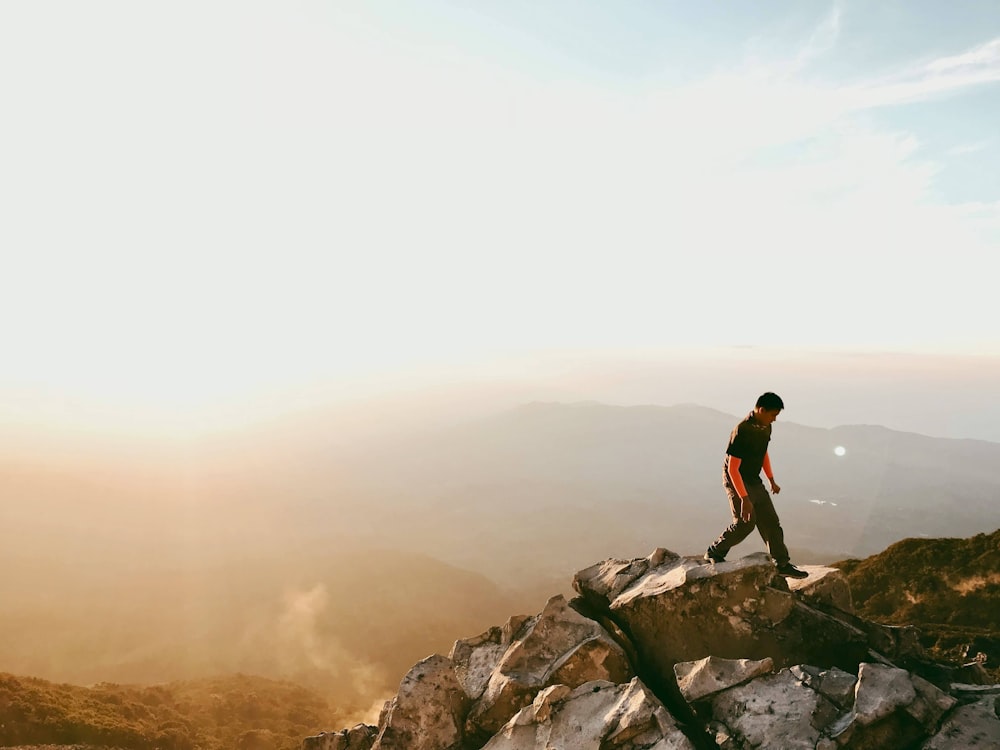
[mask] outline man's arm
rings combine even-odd
[[[752,516],[753,506],[750,500],[739,470],[741,459],[731,455],[727,455],[727,470],[730,481],[741,500],[740,516],[743,521],[749,522]]]
[[[763,468],[765,475],[768,479],[773,493],[776,494],[780,493],[780,486],[775,482],[768,452],[765,452],[763,460]]]

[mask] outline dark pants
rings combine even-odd
[[[750,522],[744,522],[741,517],[742,501],[732,484],[724,467],[724,486],[729,498],[733,521],[710,548],[724,557],[731,548],[743,541],[756,527],[767,547],[771,557],[777,565],[786,564],[790,558],[784,539],[783,531],[771,498],[768,492],[761,481],[749,482],[744,478],[744,483],[753,508]]]

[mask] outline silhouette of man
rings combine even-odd
[[[762,469],[767,478],[772,492],[778,494],[781,488],[775,481],[767,450],[771,435],[771,426],[785,406],[782,400],[776,393],[766,392],[758,398],[754,410],[733,429],[726,452],[723,474],[723,484],[729,499],[733,521],[705,553],[704,560],[714,563],[723,562],[730,549],[744,540],[756,527],[781,575],[792,578],[805,578],[809,574],[791,564],[782,528],[771,498],[760,477]]]

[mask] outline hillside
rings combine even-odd
[[[975,641],[970,658],[979,649],[988,655],[986,667],[1000,682],[1000,529],[989,534],[979,534],[970,538],[905,539],[892,545],[882,552],[862,560],[847,560],[834,564],[847,575],[857,612],[868,619],[890,624],[913,624],[922,631],[925,644],[944,658],[960,659],[959,648]]]
[[[87,688],[0,673],[0,746],[52,744],[65,745],[75,744],[127,748],[131,750],[258,750],[289,750],[300,747],[302,735],[316,731],[337,715],[320,695],[294,684],[241,675],[148,687],[103,684]]]

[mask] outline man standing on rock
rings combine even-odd
[[[723,562],[729,550],[744,540],[756,526],[767,547],[780,575],[793,578],[805,578],[809,574],[791,564],[788,550],[784,542],[783,531],[771,498],[760,477],[761,471],[767,476],[772,493],[779,494],[780,486],[775,482],[767,450],[771,434],[771,426],[785,405],[776,393],[768,392],[760,396],[753,411],[732,430],[727,450],[723,474],[724,486],[729,499],[733,522],[707,550],[703,559],[714,563]]]

